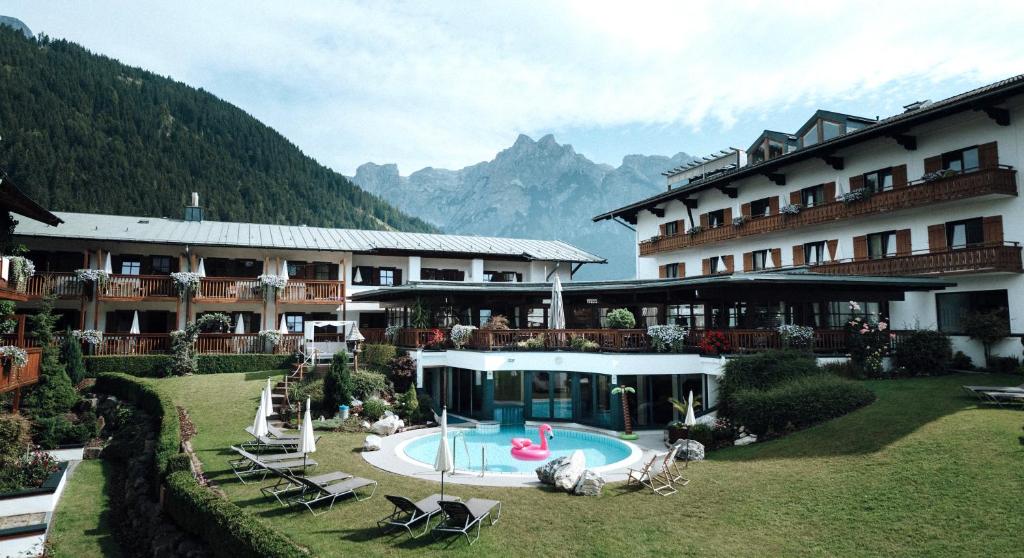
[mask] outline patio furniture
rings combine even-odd
[[[501,501],[473,498],[465,502],[444,500],[437,502],[444,515],[443,519],[432,531],[432,535],[436,538],[439,533],[455,533],[464,535],[470,546],[479,539],[483,520],[490,517],[490,525],[494,525],[500,519],[501,511]],[[471,538],[469,534],[475,524],[476,528],[476,536]],[[492,515],[496,508],[496,513]]]
[[[982,391],[981,394],[986,397],[985,402],[995,404],[1001,407],[1005,404],[1020,404],[1024,407],[1024,391]]]
[[[628,469],[627,486],[635,484],[650,488],[655,494],[667,496],[677,492],[673,485],[671,470],[668,459],[673,452],[656,453],[646,460],[641,469]]]
[[[239,454],[240,458],[228,461],[235,475],[243,484],[247,484],[245,477],[262,474],[261,480],[265,479],[271,468],[274,468],[290,472],[298,470],[303,472],[310,467],[315,468],[318,464],[314,459],[303,458],[303,454],[279,454],[275,456],[258,456],[236,446],[231,446],[232,450]]]
[[[287,507],[290,503],[281,497],[290,493],[305,490],[306,486],[288,471],[278,468],[271,463],[267,463],[269,471],[279,479],[272,485],[261,487],[260,491],[266,496],[275,498],[281,505]],[[307,481],[323,486],[354,477],[353,475],[343,472],[335,471],[333,472],[304,477]]]
[[[331,501],[327,511],[331,510],[336,499],[342,496],[351,495],[358,501],[371,498],[376,489],[378,481],[357,477],[351,477],[336,483],[324,485],[320,485],[306,478],[295,476],[294,479],[303,485],[304,490],[298,495],[288,499],[289,504],[293,503],[303,505],[315,516],[322,515],[325,511],[318,513],[313,509],[313,505],[325,501]],[[360,498],[358,490],[371,486],[373,487],[369,495]]]
[[[983,392],[1015,392],[1024,393],[1024,383],[1017,386],[987,386],[967,385],[961,386],[966,392],[985,401],[986,398]]]
[[[448,501],[460,501],[458,497],[450,497],[443,498],[441,494],[433,494],[418,501],[414,502],[402,496],[388,495],[384,497],[394,505],[392,513],[377,522],[379,528],[386,532],[390,527],[400,527],[407,530],[411,538],[416,538],[426,533],[429,529],[431,517],[442,512],[439,503],[443,500]],[[424,524],[422,532],[416,533],[412,532],[411,525],[423,520]]]
[[[686,451],[684,446],[690,440],[684,439],[680,439],[674,443],[670,452],[663,464],[662,468],[667,480],[674,486],[686,486],[690,481],[683,477],[678,465],[679,460],[677,455],[681,451]],[[688,467],[688,459],[683,466]]]

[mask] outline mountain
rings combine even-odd
[[[27,38],[33,38],[33,34],[30,28],[25,23],[18,19],[13,17],[5,16],[0,15],[0,26],[7,26],[19,31]]]
[[[436,227],[399,211],[308,156],[286,138],[237,107],[209,93],[93,53],[69,41],[27,38],[21,31],[0,24],[0,163],[14,182],[48,209],[135,215],[180,217],[190,192],[199,191],[207,219],[319,226],[434,232]]]
[[[613,222],[592,223],[592,216],[665,190],[665,179],[660,173],[693,159],[682,152],[672,157],[660,156],[627,155],[618,168],[592,162],[568,145],[560,145],[551,134],[536,141],[521,134],[511,147],[498,153],[494,159],[457,170],[425,168],[402,177],[396,165],[367,163],[359,167],[352,180],[366,190],[390,200],[399,209],[411,212],[446,232],[564,240],[608,259],[608,265],[588,265],[582,269],[580,277],[590,279],[630,278],[635,276],[635,237],[632,231]]]

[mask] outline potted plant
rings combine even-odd
[[[450,334],[452,343],[457,349],[461,349],[465,344],[469,342],[474,332],[477,328],[471,325],[463,325],[459,324],[452,327]]]
[[[719,331],[707,331],[698,345],[702,352],[711,355],[717,355],[725,353],[731,350],[731,343],[724,333]]]
[[[734,227],[741,227],[746,222],[747,218],[745,215],[740,215],[738,216],[737,216],[732,219],[732,223]]]
[[[790,216],[799,214],[799,213],[802,208],[801,204],[795,204],[791,203],[784,206],[780,208],[780,214],[785,215],[790,215]]]
[[[636,321],[632,312],[624,308],[610,310],[606,317],[607,319],[608,327],[615,329],[630,329],[636,326]]]
[[[611,395],[621,395],[624,423],[624,432],[619,437],[625,440],[635,440],[639,437],[633,433],[628,398],[628,394],[635,393],[635,389],[631,387],[620,384],[611,390]]]

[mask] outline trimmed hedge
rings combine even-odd
[[[363,347],[361,355],[363,364],[376,368],[382,368],[387,367],[391,360],[397,356],[397,349],[394,345],[388,344],[367,344]]]
[[[95,376],[107,372],[120,372],[138,377],[163,377],[168,375],[172,358],[170,355],[103,355],[83,357],[89,376]],[[292,354],[207,354],[198,356],[198,374],[210,374],[259,371],[286,368],[295,361]]]
[[[152,417],[159,433],[155,450],[154,469],[152,473],[157,482],[166,473],[170,459],[181,452],[180,423],[176,408],[173,404],[161,398],[155,388],[138,380],[131,375],[119,373],[102,373],[97,377],[95,391],[108,394],[129,402]]]
[[[769,389],[785,381],[797,378],[817,375],[821,373],[814,356],[808,353],[794,350],[773,350],[730,359],[724,365],[724,372],[719,381],[719,410],[725,415],[729,415],[733,394],[750,389]]]
[[[383,374],[375,372],[361,371],[351,373],[352,394],[356,397],[365,400],[376,394],[381,395],[389,392],[389,385],[387,377]]]
[[[832,375],[820,373],[814,376],[801,377],[788,380],[768,389],[744,389],[733,394],[731,402],[732,419],[760,437],[769,434],[780,434],[792,429],[799,429],[843,415],[874,401],[875,394],[862,384]]]
[[[943,333],[933,330],[914,330],[901,335],[894,354],[894,363],[896,367],[904,369],[907,374],[914,376],[923,376],[943,374],[949,371],[953,360],[953,352],[950,338]]]

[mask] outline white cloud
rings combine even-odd
[[[15,1],[8,14],[23,18],[33,29],[80,42],[92,49],[205,88],[233,102],[274,127],[323,162],[349,174],[363,161],[398,162],[405,173],[426,165],[458,167],[489,158],[520,132],[623,126],[729,127],[792,106],[814,106],[834,100],[878,99],[890,113],[889,95],[920,82],[932,83],[955,79],[967,83],[992,81],[1020,71],[1024,42],[1019,40],[1024,11],[1015,3],[967,3],[938,6],[930,2],[747,2],[743,3],[619,2],[348,3],[158,3],[142,7],[136,2],[47,3]]]

